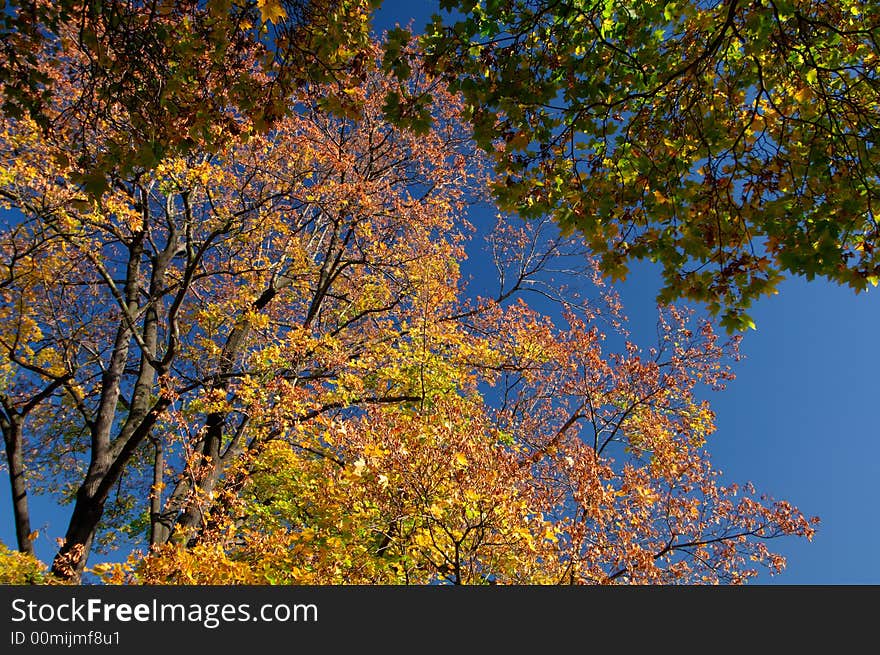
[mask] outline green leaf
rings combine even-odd
[[[105,172],[100,170],[90,172],[83,176],[82,181],[84,187],[87,192],[96,199],[100,199],[109,187],[109,184]]]

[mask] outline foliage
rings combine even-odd
[[[104,526],[131,534],[147,512],[152,541],[165,541],[175,529],[195,529],[201,519],[200,504],[227,467],[252,445],[326,412],[363,403],[399,401],[416,395],[413,365],[399,370],[386,364],[396,349],[416,350],[411,332],[429,301],[446,302],[461,256],[462,207],[480,174],[479,159],[470,154],[453,98],[438,91],[432,134],[417,136],[384,123],[380,115],[388,84],[373,68],[355,92],[363,111],[355,117],[324,111],[327,85],[304,85],[291,101],[297,108],[263,135],[242,116],[237,120],[248,141],[166,157],[151,168],[114,174],[112,186],[93,198],[81,179],[87,170],[67,153],[78,148],[76,138],[46,137],[34,120],[6,117],[0,135],[3,199],[21,217],[3,230],[2,345],[3,399],[9,426],[24,428],[4,431],[28,468],[12,477],[46,485],[74,503],[64,550],[81,546],[75,565],[81,568],[97,534],[97,521],[115,516],[119,522]],[[76,102],[78,78],[58,82],[58,98]],[[96,142],[113,129],[113,115],[94,126]],[[432,83],[414,76],[413,87]],[[152,492],[155,506],[143,505]]]
[[[465,387],[432,394],[431,401],[415,405],[373,407],[363,414],[302,425],[291,438],[269,441],[230,478],[225,511],[192,549],[172,543],[103,571],[109,581],[174,584],[475,584],[744,583],[761,565],[779,573],[785,560],[767,549],[764,541],[783,535],[813,536],[813,525],[787,503],[756,498],[750,486],[724,486],[710,465],[703,443],[714,427],[712,412],[692,395],[696,380],[719,386],[731,373],[719,362],[724,353],[707,324],[695,335],[674,310],[663,315],[660,347],[645,354],[629,343],[622,355],[602,355],[602,334],[571,315],[568,327],[559,331],[521,304],[486,319],[483,357],[497,366],[470,364],[460,372]],[[480,382],[504,387],[503,403],[476,392]],[[487,323],[514,327],[487,332]]]
[[[30,117],[43,131],[44,138],[66,137],[66,154],[82,168],[81,179],[92,195],[100,195],[115,174],[127,175],[134,169],[149,169],[167,155],[185,154],[195,148],[214,150],[239,135],[241,116],[262,132],[288,111],[288,95],[307,82],[336,82],[327,95],[345,94],[340,72],[367,55],[370,0],[229,0],[153,2],[60,0],[10,1],[0,17],[0,78],[3,113],[18,118]],[[71,87],[58,83],[76,79],[76,95],[70,98]]]
[[[0,542],[0,584],[9,585],[36,584],[44,584],[48,582],[46,566],[31,554],[11,550]]]
[[[665,284],[660,299],[687,298],[705,302],[731,330],[755,327],[745,312],[753,300],[774,291],[784,272],[825,277],[860,291],[877,284],[880,270],[876,208],[880,191],[877,148],[880,110],[880,5],[873,0],[800,1],[632,2],[617,0],[491,0],[486,2],[444,0],[440,7],[462,11],[445,21],[437,15],[424,40],[435,69],[444,72],[467,101],[478,142],[495,154],[498,175],[494,187],[500,206],[534,217],[551,211],[564,230],[581,230],[608,275],[623,278],[632,259],[647,259],[662,264]]]
[[[650,2],[637,5],[613,0],[495,0],[485,3],[445,0],[440,7],[464,13],[436,18],[423,41],[431,67],[466,97],[477,140],[495,155],[499,175],[493,186],[502,208],[530,216],[552,213],[564,230],[581,230],[609,276],[622,278],[635,258],[661,263],[665,282],[661,301],[687,298],[705,302],[730,330],[755,326],[745,311],[756,298],[773,293],[785,272],[831,279],[861,291],[880,280],[876,248],[878,62],[878,5],[872,0],[725,2]],[[114,175],[152,167],[165,156],[212,148],[239,137],[242,116],[259,132],[290,111],[289,94],[308,81],[326,82],[324,106],[335,111],[358,112],[357,89],[367,63],[369,17],[376,0],[266,0],[150,3],[12,0],[0,21],[4,58],[0,63],[4,113],[34,119],[48,138],[61,134],[80,145],[64,155],[77,159],[81,184],[93,195],[104,191]],[[415,92],[402,85],[388,90],[384,110],[391,122],[425,133],[431,120],[431,89]],[[384,69],[402,81],[410,74],[407,29],[390,30],[382,60]],[[77,78],[78,96],[58,111],[57,81]]]
[[[125,538],[149,550],[142,563],[94,568],[110,582],[233,583],[742,582],[760,565],[779,571],[783,562],[764,542],[782,535],[813,536],[813,524],[788,504],[755,497],[749,488],[722,486],[703,447],[714,419],[695,385],[723,386],[736,345],[721,346],[708,324],[696,327],[672,307],[661,313],[658,344],[644,353],[628,340],[614,293],[599,290],[588,300],[564,285],[560,269],[586,280],[582,241],[564,236],[540,219],[523,224],[503,213],[488,241],[497,278],[480,297],[467,290],[460,271],[471,227],[463,217],[469,204],[486,199],[487,165],[466,128],[461,102],[427,69],[399,30],[386,47],[368,43],[341,54],[331,76],[297,76],[270,117],[246,105],[284,77],[250,30],[291,17],[293,4],[243,4],[252,25],[208,54],[200,30],[180,52],[162,28],[192,15],[223,36],[238,5],[170,3],[171,14],[149,12],[145,35],[169,70],[156,72],[141,59],[94,58],[129,32],[112,20],[115,4],[90,4],[86,14],[37,4],[44,27],[28,35],[20,11],[3,17],[33,43],[46,94],[30,97],[27,73],[3,87],[8,105],[0,123],[0,198],[9,217],[0,231],[0,423],[15,500],[12,514],[22,552],[30,547],[27,493],[35,488],[71,505],[67,530],[52,565],[54,576],[78,582],[93,551]],[[199,111],[201,92],[217,103],[180,132],[166,112]],[[172,94],[167,101],[134,102],[150,80]],[[150,79],[120,89],[106,83],[130,69]],[[84,16],[107,29],[74,31],[72,19]],[[126,4],[124,18],[145,19],[144,6]],[[180,79],[177,60],[202,53]],[[226,73],[244,75],[244,86],[227,85]],[[620,350],[604,347],[603,324]],[[549,302],[559,320],[535,309]]]

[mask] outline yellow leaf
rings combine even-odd
[[[812,93],[809,87],[804,87],[795,92],[795,97],[798,102],[804,102],[808,100],[812,97]],[[808,78],[809,80],[809,73]]]
[[[655,198],[658,203],[668,203],[669,199],[659,190],[653,190],[653,194]]]
[[[468,465],[468,460],[466,456],[462,453],[456,453],[454,456],[454,460],[455,464],[461,467],[464,467]]]
[[[265,23],[267,22],[278,23],[282,21],[286,18],[286,13],[278,0],[257,0],[257,4],[261,14],[261,20]]]

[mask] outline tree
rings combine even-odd
[[[691,393],[697,379],[717,386],[730,375],[719,359],[724,352],[707,324],[694,334],[675,310],[662,316],[659,349],[643,353],[630,343],[621,355],[603,355],[599,330],[572,315],[561,331],[519,302],[504,309],[494,306],[478,321],[483,360],[468,358],[455,389],[434,388],[420,404],[374,406],[358,417],[341,415],[301,426],[294,441],[270,440],[230,479],[223,512],[193,549],[171,543],[125,565],[103,568],[111,581],[174,584],[479,584],[742,583],[761,565],[778,572],[785,560],[768,551],[764,541],[783,535],[812,536],[813,526],[786,502],[763,503],[750,487],[724,486],[709,463],[703,442],[713,428],[713,413]],[[488,381],[504,390],[493,401],[477,389]]]
[[[114,166],[99,185],[89,183],[94,159],[79,157],[84,143],[99,150],[119,135],[130,117],[127,107],[114,105],[89,123],[55,122],[50,133],[30,115],[4,115],[0,131],[0,196],[10,216],[0,235],[0,420],[14,493],[13,513],[22,557],[3,557],[15,571],[32,571],[28,484],[71,503],[69,525],[51,568],[54,578],[79,581],[93,549],[107,547],[120,536],[143,543],[151,553],[136,579],[222,581],[656,581],[741,580],[750,575],[746,555],[778,569],[782,562],[762,542],[780,535],[812,536],[812,524],[787,504],[729,499],[734,492],[718,486],[701,447],[712,417],[691,391],[699,379],[714,384],[725,379],[724,352],[707,326],[693,334],[671,309],[656,350],[643,357],[628,343],[619,356],[601,354],[597,321],[621,325],[615,302],[591,303],[557,285],[552,269],[583,261],[580,245],[537,221],[525,226],[502,220],[491,241],[499,288],[491,297],[466,300],[459,271],[468,226],[462,213],[487,185],[483,164],[462,121],[460,103],[410,56],[404,85],[380,71],[381,49],[373,44],[365,60],[338,73],[341,82],[303,83],[292,92],[287,110],[267,131],[244,113],[233,113],[236,137],[164,152],[154,161]],[[72,66],[55,70],[49,113],[74,116],[84,83],[74,48]],[[409,117],[413,130],[390,124],[383,117],[400,91],[432,101]],[[567,326],[559,327],[524,303],[531,292],[566,309]],[[349,89],[350,102],[325,100],[337,88]]]
[[[401,401],[415,390],[376,374],[394,343],[406,336],[418,289],[446,283],[458,257],[458,216],[469,187],[466,179],[480,169],[468,156],[452,99],[438,93],[437,128],[420,138],[381,121],[385,80],[374,72],[358,89],[364,112],[357,120],[329,114],[318,108],[327,87],[306,84],[292,100],[299,109],[262,136],[241,116],[240,131],[252,134],[245,145],[235,140],[216,152],[202,150],[165,158],[151,168],[112,175],[112,186],[94,198],[84,187],[76,159],[67,157],[62,144],[77,148],[77,139],[45,138],[35,121],[6,117],[0,141],[3,164],[2,193],[6,207],[22,213],[3,233],[2,329],[4,432],[14,485],[44,474],[47,485],[74,504],[65,540],[52,569],[57,576],[78,578],[99,532],[111,539],[115,531],[148,532],[150,543],[190,539],[203,526],[204,504],[227,468],[260,441],[339,406]],[[21,548],[26,550],[29,527],[23,486],[14,506]],[[72,78],[68,95],[57,88],[57,98],[73,100],[80,95]],[[100,140],[104,123],[97,123],[95,139]]]
[[[754,326],[745,311],[754,299],[774,292],[783,272],[827,278],[861,291],[880,279],[876,206],[880,192],[877,149],[880,109],[880,5],[871,0],[837,0],[821,3],[784,0],[697,2],[648,2],[557,0],[442,1],[441,8],[461,10],[446,21],[437,15],[423,40],[431,62],[467,100],[478,142],[495,155],[497,173],[494,188],[500,206],[531,216],[552,212],[562,229],[582,232],[608,275],[622,278],[632,260],[647,259],[662,264],[664,281],[661,299],[687,298],[705,302],[730,330]],[[409,35],[401,29],[395,39],[405,41]]]
[[[563,230],[581,230],[608,276],[622,278],[633,260],[649,259],[663,266],[663,302],[685,297],[706,303],[730,330],[754,326],[746,311],[754,299],[774,292],[784,273],[825,277],[861,291],[880,280],[876,250],[878,42],[880,8],[874,0],[792,1],[647,2],[567,0],[443,0],[441,7],[462,12],[435,19],[423,40],[430,66],[466,98],[478,141],[497,158],[496,198],[503,208],[529,216],[552,213]],[[34,118],[47,137],[58,133],[77,140],[81,180],[93,195],[104,190],[112,175],[152,166],[163,157],[238,139],[239,115],[263,132],[290,111],[287,96],[306,81],[329,82],[325,107],[355,113],[358,77],[343,72],[364,67],[370,14],[380,0],[271,0],[156,2],[11,1],[0,19],[2,104],[6,114]],[[408,93],[405,86],[389,90],[384,113],[395,124],[425,131],[430,120],[430,92]],[[383,58],[386,70],[405,80],[411,68],[403,54],[409,31],[391,30]],[[80,96],[60,114],[53,99],[58,75],[79,78]],[[95,144],[92,123],[104,120],[105,141]],[[115,134],[107,131],[106,115],[118,116]]]

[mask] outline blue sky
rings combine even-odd
[[[808,516],[818,515],[822,521],[812,543],[799,539],[778,539],[771,547],[788,557],[788,567],[781,576],[760,576],[759,583],[808,584],[880,584],[880,561],[876,556],[880,522],[877,487],[880,476],[880,431],[877,426],[880,356],[875,330],[880,321],[880,288],[856,296],[851,290],[824,282],[792,278],[781,284],[778,295],[757,302],[751,313],[758,327],[745,333],[740,349],[746,357],[733,368],[737,377],[724,391],[706,393],[717,415],[717,430],[708,443],[713,462],[729,482],[752,481],[759,491],[792,502]],[[660,278],[647,266],[639,266],[619,288],[635,335],[649,339],[653,330],[652,305]]]
[[[738,380],[715,401],[719,428],[714,448],[716,464],[732,476],[754,480],[759,489],[791,500],[807,513],[819,515],[823,521],[813,544],[790,544],[788,573],[780,581],[841,584],[880,583],[880,561],[876,556],[880,525],[877,485],[880,480],[880,441],[877,427],[879,352],[875,331],[880,322],[880,289],[856,297],[851,291],[824,283],[792,280],[780,287],[780,295],[759,304],[753,313],[759,329],[746,335],[743,348],[748,358],[738,366]]]
[[[798,539],[776,540],[771,546],[788,557],[788,567],[780,577],[760,576],[759,583],[808,584],[880,584],[880,559],[875,555],[880,537],[880,493],[880,435],[877,426],[880,356],[875,329],[880,323],[880,288],[857,296],[852,291],[824,282],[789,279],[780,286],[779,295],[758,301],[751,312],[759,329],[746,333],[741,347],[745,358],[734,367],[738,378],[722,393],[706,392],[716,413],[718,429],[708,445],[715,464],[730,482],[752,481],[760,491],[792,502],[808,515],[818,515],[822,520],[813,543]],[[654,299],[660,279],[650,265],[635,266],[628,280],[617,287],[623,299],[635,340],[648,346],[653,335],[656,316]],[[436,10],[437,3],[386,0],[377,25],[407,24],[411,15],[425,16]],[[15,543],[7,482],[0,486],[0,539],[8,545]],[[58,513],[48,503],[32,496],[33,526],[38,529]],[[65,525],[56,525],[36,543],[39,556],[51,558],[54,537],[62,535]],[[476,253],[470,269],[478,271],[480,263]]]

